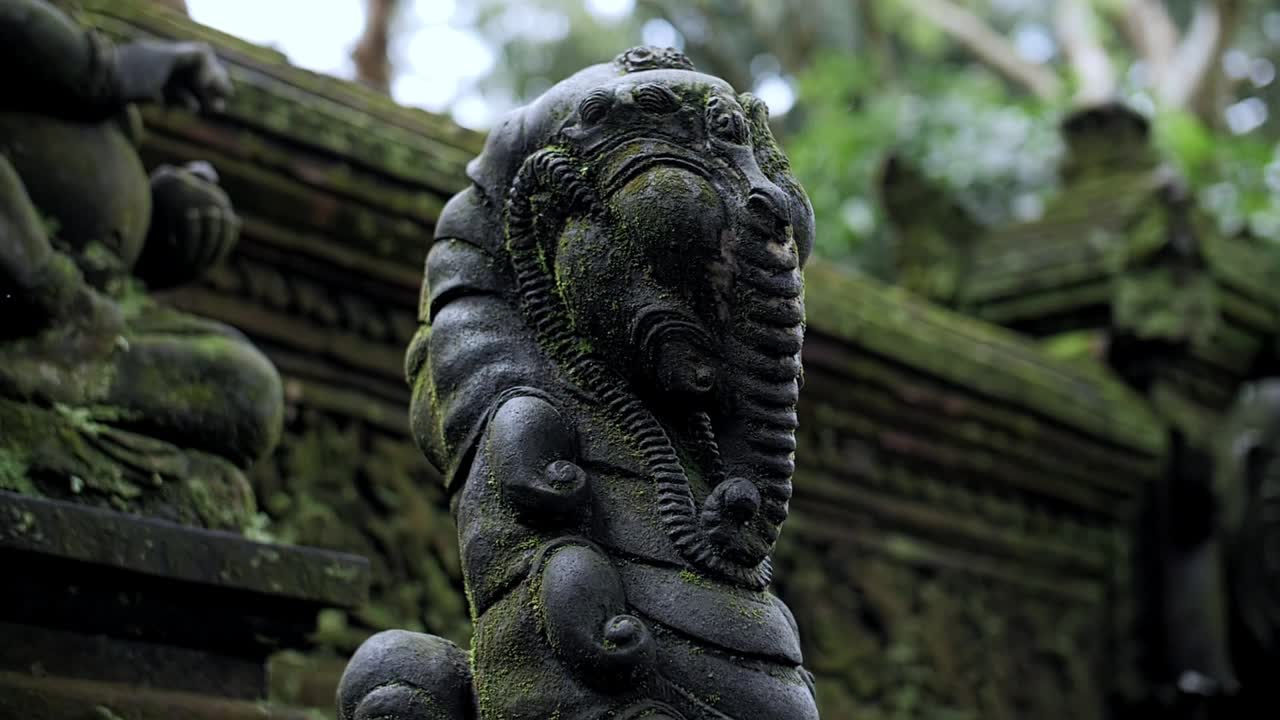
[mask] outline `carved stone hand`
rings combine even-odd
[[[229,254],[238,240],[241,223],[226,194],[218,185],[218,174],[206,161],[188,163],[184,167],[161,166],[152,172],[150,179],[153,200],[152,219],[147,239],[134,272],[153,289],[166,288],[186,283],[221,261]]]
[[[192,111],[221,110],[232,93],[232,85],[228,72],[207,44],[196,42],[171,43],[167,42],[137,42],[118,47],[116,53],[116,62],[122,97],[128,102],[141,102],[150,101],[182,106]]]

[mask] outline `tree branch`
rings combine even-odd
[[[1061,82],[1053,72],[1045,67],[1025,60],[1019,56],[1008,40],[994,30],[975,14],[949,0],[902,0],[903,6],[941,29],[992,69],[1041,98],[1048,100],[1056,98],[1061,92]]]
[[[879,10],[876,4],[876,0],[865,0],[860,7],[862,24],[872,53],[876,60],[878,73],[881,79],[889,81],[896,80],[898,73],[890,36],[881,20]]]
[[[388,54],[390,38],[390,27],[398,0],[366,0],[366,23],[362,34],[350,56],[355,61],[357,80],[361,83],[385,93],[390,92],[391,66]]]
[[[1098,20],[1089,0],[1059,0],[1055,11],[1055,28],[1068,59],[1077,77],[1079,84],[1075,99],[1082,104],[1103,102],[1112,98],[1116,88],[1116,76],[1109,56],[1097,35]]]
[[[636,4],[637,11],[644,10],[671,23],[684,38],[688,55],[697,57],[698,69],[723,79],[736,89],[747,90],[751,88],[753,79],[742,61],[731,52],[731,45],[722,34],[710,33],[710,37],[701,37],[697,34],[689,31],[687,25],[692,13],[703,14],[702,4],[685,0],[638,0]]]
[[[1153,87],[1161,81],[1159,76],[1165,72],[1175,53],[1179,39],[1179,30],[1169,14],[1162,0],[1128,0],[1124,8],[1122,27],[1134,48],[1148,67]]]
[[[1192,21],[1157,89],[1157,95],[1163,103],[1173,108],[1207,110],[1203,95],[1216,91],[1220,58],[1230,42],[1239,23],[1243,4],[1242,0],[1202,0],[1196,7]],[[1205,117],[1216,123],[1217,119]]]

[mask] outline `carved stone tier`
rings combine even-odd
[[[906,717],[1101,717],[1110,697],[1135,690],[1137,662],[1133,535],[1141,493],[1160,476],[1167,448],[1162,429],[1138,397],[1099,367],[1056,359],[1016,334],[940,309],[909,294],[815,262],[806,271],[808,316],[793,515],[778,552],[776,588],[796,613],[824,714],[844,719],[903,709]]]
[[[76,504],[0,492],[0,557],[7,578],[0,609],[0,716],[51,720],[75,718],[117,718],[143,720],[155,717],[224,718],[300,718],[301,712],[267,704],[267,656],[283,648],[306,648],[320,609],[355,606],[366,598],[368,579],[368,561],[346,554],[255,542],[233,534],[203,530]]]

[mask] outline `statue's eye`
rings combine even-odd
[[[636,87],[633,91],[633,95],[636,105],[643,110],[651,113],[666,114],[673,112],[679,107],[679,101],[675,94],[667,87],[655,84],[647,84]]]
[[[746,144],[748,140],[748,126],[742,113],[719,96],[714,96],[708,100],[706,108],[706,122],[710,133],[723,140],[737,144]]]
[[[580,104],[578,110],[580,118],[584,123],[593,124],[603,120],[614,102],[613,93],[605,91],[599,91],[589,94]]]

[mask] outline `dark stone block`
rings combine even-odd
[[[311,716],[304,712],[270,706],[260,702],[231,700],[195,694],[137,688],[132,686],[71,679],[0,672],[0,717],[30,720],[171,720],[176,717],[185,720],[308,720]]]
[[[0,559],[10,580],[0,601],[0,670],[42,678],[46,676],[249,701],[266,699],[265,661],[270,653],[282,648],[306,648],[318,610],[328,607],[351,607],[365,600],[368,581],[368,561],[348,554],[254,542],[234,534],[199,529],[74,504],[0,492]]]

